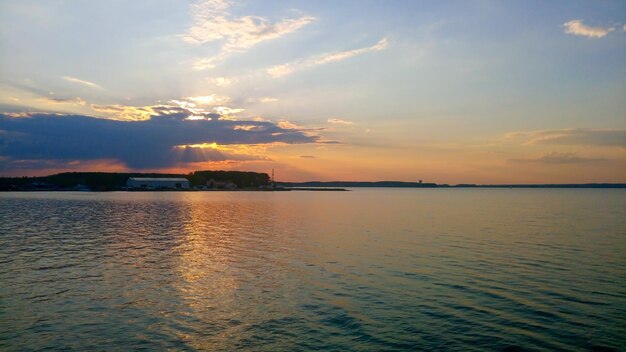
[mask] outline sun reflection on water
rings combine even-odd
[[[180,278],[175,285],[181,300],[190,310],[190,315],[207,329],[199,334],[182,333],[180,337],[186,340],[194,348],[209,350],[234,348],[233,341],[242,341],[250,333],[252,322],[260,322],[282,314],[283,308],[276,305],[269,293],[281,292],[281,286],[285,286],[284,274],[286,269],[285,245],[273,229],[275,214],[271,202],[229,202],[227,198],[214,201],[202,201],[193,193],[181,214],[181,240],[173,270]]]

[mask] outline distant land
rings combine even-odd
[[[38,177],[0,177],[0,191],[35,191],[39,190],[46,191],[81,190],[106,191],[122,190],[126,188],[127,180],[131,177],[162,178],[186,178],[192,187],[205,186],[211,180],[221,182],[229,181],[235,184],[238,189],[252,189],[271,184],[269,174],[263,173],[236,171],[196,171],[188,174],[142,173],[119,173],[97,172],[70,172]]]
[[[626,183],[595,183],[573,184],[458,184],[454,185],[431,183],[392,181],[375,181],[371,182],[355,181],[333,181],[329,182],[313,181],[307,182],[277,182],[276,184],[286,187],[344,187],[348,188],[359,187],[383,187],[406,188],[626,188]]]
[[[197,171],[186,174],[144,173],[77,172],[67,172],[47,176],[29,177],[0,177],[0,191],[56,191],[79,190],[106,191],[125,190],[128,177],[173,178],[185,178],[190,181],[191,188],[205,187],[211,180],[219,182],[232,182],[241,190],[262,188],[271,185],[271,177],[266,173],[235,171],[208,171]],[[292,189],[355,188],[361,187],[380,188],[517,188],[626,188],[626,183],[601,183],[567,184],[461,184],[454,185],[419,182],[387,181],[368,182],[362,181],[335,181],[329,182],[312,181],[308,182],[275,182],[276,187]]]

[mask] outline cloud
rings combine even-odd
[[[228,118],[232,119],[234,115],[245,110],[223,106],[231,100],[227,97],[212,95],[205,96],[192,96],[170,101],[164,104],[149,106],[131,106],[114,104],[112,105],[103,105],[91,104],[90,107],[95,111],[101,113],[112,119],[127,121],[137,121],[148,120],[153,116],[157,115],[164,116],[169,116],[173,118],[182,118],[191,120],[206,119],[224,119]]]
[[[194,68],[200,70],[214,67],[217,63],[233,53],[245,51],[261,42],[276,39],[293,32],[312,22],[315,18],[308,16],[292,19],[286,19],[276,22],[272,22],[264,17],[254,16],[233,17],[228,11],[232,2],[224,0],[205,0],[192,5],[193,24],[182,37],[185,42],[193,44],[202,44],[217,41],[223,41],[219,53],[216,57],[204,58],[196,61]]]
[[[210,78],[209,81],[217,86],[226,87],[224,86],[229,86],[233,83],[233,79],[228,78],[224,77],[213,77],[215,78]]]
[[[68,162],[73,161],[116,160],[133,169],[148,169],[165,168],[191,162],[259,159],[264,157],[245,154],[246,146],[255,145],[317,143],[319,137],[295,128],[285,129],[268,121],[234,121],[220,118],[216,113],[203,113],[203,119],[195,120],[188,119],[193,113],[180,107],[170,106],[156,106],[140,108],[114,106],[107,109],[117,109],[123,112],[134,111],[148,114],[149,118],[144,120],[125,121],[97,118],[89,116],[41,113],[0,114],[0,158],[6,159],[2,162],[4,170],[19,169],[19,164],[32,163],[44,165],[42,161]]]
[[[230,100],[229,98],[215,95],[209,95],[205,96],[200,96],[190,97],[184,98],[200,105],[209,105],[207,106],[216,105],[221,105],[226,103]]]
[[[219,106],[214,109],[218,114],[222,115],[222,119],[228,118],[235,119],[233,115],[235,115],[241,112],[245,111],[245,109],[237,108],[232,108],[224,106]]]
[[[601,38],[607,35],[609,32],[614,31],[615,27],[609,27],[605,28],[601,27],[592,27],[585,25],[581,19],[576,19],[564,23],[563,26],[565,29],[565,33],[580,36],[584,36],[590,38]]]
[[[335,124],[351,125],[355,123],[351,121],[334,118],[329,118],[327,121],[328,123]]]
[[[298,157],[301,157],[299,158],[312,159],[317,157],[310,155],[302,155]]]
[[[322,65],[343,60],[370,52],[384,50],[388,44],[387,38],[383,38],[377,43],[369,47],[345,51],[324,54],[309,58],[271,67],[265,71],[273,78],[277,78],[288,75],[301,70],[313,68]]]
[[[293,129],[300,129],[301,127],[289,121],[285,121],[287,120],[283,121],[280,121],[276,124],[280,127],[284,129],[290,130]]]
[[[151,107],[139,107],[119,105],[118,104],[110,105],[102,105],[92,104],[91,108],[97,112],[104,113],[112,117],[113,119],[125,121],[138,121],[149,120],[155,112]]]
[[[86,105],[86,101],[79,97],[69,98],[46,97],[43,97],[38,100],[40,100],[48,103],[57,104],[62,104],[81,105]]]
[[[523,144],[532,145],[568,145],[591,146],[616,147],[626,148],[626,129],[564,129],[560,130],[547,130],[531,131],[515,132],[505,135],[504,141],[517,141]]]
[[[261,97],[259,98],[251,98],[247,99],[247,102],[252,103],[269,103],[278,102],[280,99],[273,97]]]
[[[69,82],[76,83],[87,86],[93,88],[101,89],[103,88],[99,85],[95,83],[88,81],[69,76],[63,76],[62,78],[67,81]]]
[[[539,157],[533,158],[529,158],[509,159],[509,161],[520,163],[529,163],[552,164],[582,164],[603,162],[609,160],[602,158],[596,158],[584,157],[578,156],[572,153],[566,153],[550,152]]]
[[[230,102],[230,98],[224,96],[220,96],[213,94],[212,95],[198,96],[192,96],[183,98],[179,100],[173,100],[170,102],[179,106],[190,110],[199,113],[204,112],[209,108],[213,108],[222,107]]]

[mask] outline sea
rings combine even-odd
[[[46,192],[0,193],[0,351],[313,351],[626,351],[626,189],[362,189],[345,192]]]

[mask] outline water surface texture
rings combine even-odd
[[[503,350],[555,351],[620,350],[626,343],[626,190],[567,189],[358,189],[351,192],[0,193],[0,351],[55,350],[206,350],[301,351],[314,349],[331,351],[432,350],[466,351]]]

